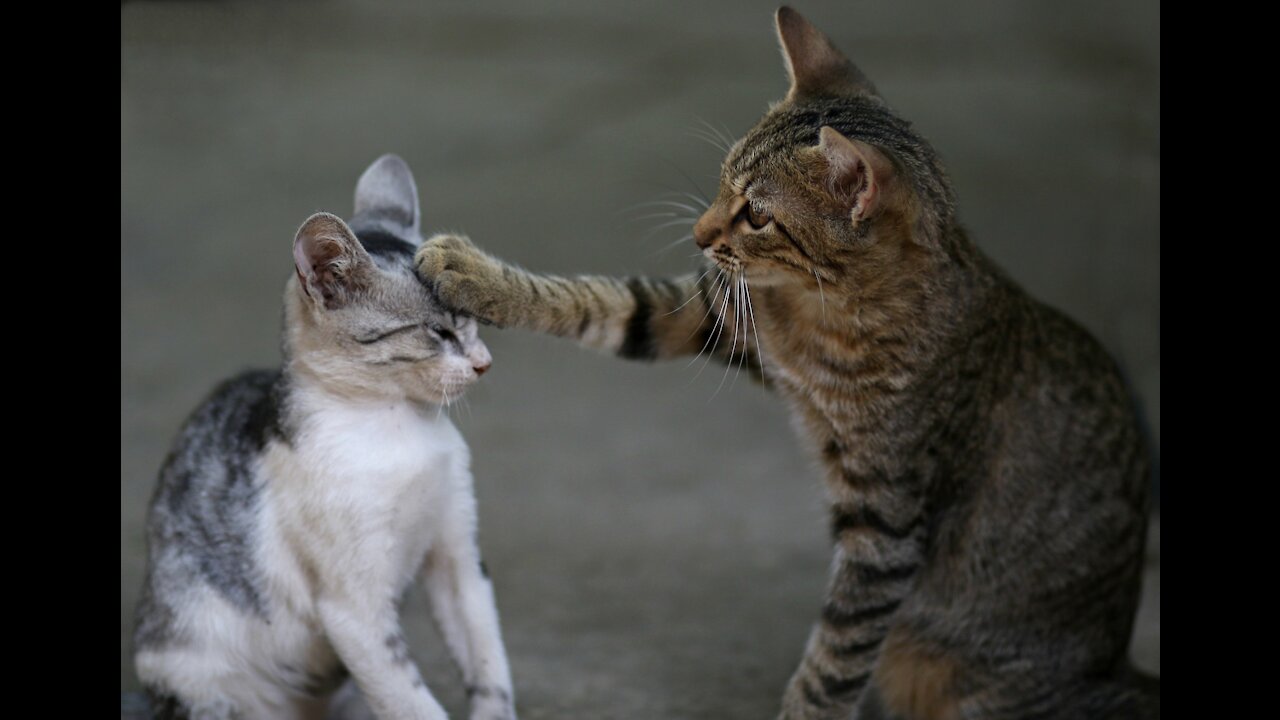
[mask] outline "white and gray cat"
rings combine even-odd
[[[421,242],[417,188],[405,161],[388,154],[369,167],[358,181],[351,227],[330,213],[315,214],[300,227],[292,249],[297,273],[286,287],[282,370],[248,372],[222,384],[187,420],[164,464],[148,517],[148,568],[135,631],[135,664],[157,717],[212,719],[367,717],[395,720],[444,718],[446,713],[426,686],[408,654],[397,611],[413,581],[423,583],[443,636],[464,677],[473,720],[515,718],[512,685],[491,586],[476,546],[476,512],[468,447],[439,405],[457,398],[492,362],[473,319],[444,310],[415,276],[412,256]]]

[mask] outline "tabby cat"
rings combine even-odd
[[[782,718],[1127,718],[1158,716],[1158,697],[1131,678],[1126,653],[1139,592],[1148,505],[1148,454],[1115,364],[1097,341],[1066,316],[1028,296],[975,247],[957,221],[952,189],[933,149],[885,104],[870,81],[800,14],[784,6],[775,18],[791,86],[786,96],[731,148],[721,167],[719,192],[693,229],[707,263],[695,273],[673,279],[544,276],[525,272],[479,251],[463,236],[429,238],[417,255],[419,271],[443,301],[496,325],[547,332],[632,359],[663,359],[708,350],[729,363],[749,366],[782,395],[825,470],[835,554],[825,603],[782,701]]]
[[[284,368],[246,373],[222,383],[185,423],[161,471],[147,523],[148,566],[135,632],[135,664],[157,717],[208,720],[367,718],[370,709],[382,720],[441,720],[446,716],[410,659],[397,611],[410,582],[421,582],[469,692],[472,720],[514,720],[512,686],[492,591],[476,546],[476,514],[468,447],[440,406],[456,398],[490,366],[490,354],[476,333],[476,321],[438,307],[413,271],[412,257],[421,240],[416,186],[405,162],[388,154],[369,167],[357,185],[352,225],[324,212],[312,216],[299,229],[292,248],[296,274],[285,287]],[[348,673],[355,681],[335,692]]]

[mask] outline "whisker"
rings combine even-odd
[[[729,286],[729,280],[726,280],[725,289],[725,296],[714,330],[714,338],[711,349],[699,370],[694,377],[695,380],[704,371],[713,355],[718,348],[718,343],[724,329],[726,322],[726,314],[730,297]]]
[[[710,205],[710,201],[705,198],[698,197],[686,192],[680,192],[679,194],[689,199],[701,208],[701,212],[708,209]],[[701,215],[700,211],[699,215]]]
[[[719,144],[723,145],[723,151],[727,154],[735,142],[727,128],[723,128],[723,125],[719,128],[700,116],[695,116],[696,118],[718,142]],[[725,132],[720,131],[722,127]]]
[[[734,332],[730,350],[726,361],[724,374],[716,390],[708,401],[709,402],[715,398],[723,387],[728,377],[733,364],[733,357],[736,346],[738,332],[739,322],[742,316],[741,309],[741,273],[735,273],[736,276],[734,288],[734,316],[733,320],[734,328]],[[744,353],[746,339],[744,331]]]
[[[683,303],[669,312],[664,314],[664,316],[670,315],[675,313],[682,309],[695,299],[696,299],[701,292],[701,287],[699,284],[703,278],[704,278],[715,268],[709,267],[692,283],[695,287],[694,293]]]
[[[681,213],[673,212],[664,212],[660,213],[652,213],[629,218],[630,221],[636,221],[659,218],[673,218],[675,217],[686,218],[687,216]]]
[[[700,217],[703,212],[706,208],[692,206],[686,203],[680,202],[673,200],[654,201],[651,205],[656,205],[680,208],[686,210],[692,214],[692,217]],[[691,198],[696,201],[698,198]],[[672,193],[678,195],[681,193]]]
[[[668,251],[677,245],[693,239],[692,234],[687,234],[678,238],[654,253],[654,254],[659,255],[665,254]]]
[[[719,151],[724,154],[728,153],[729,148],[722,143],[724,142],[717,137],[695,128],[688,131],[689,135],[698,139],[706,142]]]
[[[733,132],[726,126],[722,122],[720,126],[723,130],[725,140],[731,150],[737,140]]]
[[[811,268],[811,269],[817,282],[820,298],[823,322],[826,323],[825,306],[825,298],[823,293],[821,281],[816,269]]]
[[[693,180],[679,165],[668,159],[664,158],[669,165],[674,169],[696,190],[705,206],[710,204],[710,201],[698,183]]]
[[[764,376],[764,367],[763,354],[759,342],[758,327],[756,323],[750,296],[749,285],[746,281],[744,276],[744,287],[746,290],[747,307],[752,327],[752,331],[757,347],[757,363],[760,367],[761,375]]]
[[[746,298],[746,285],[745,272],[739,274],[740,293],[739,294],[739,303],[736,309],[741,318],[743,330],[743,345],[733,383],[729,386],[731,392],[743,368],[747,354],[747,332],[748,328],[747,323],[747,315],[744,311],[744,307],[747,303]]]
[[[442,379],[438,384],[438,388],[444,396],[445,401],[442,405],[438,406],[437,421],[440,419],[446,408],[450,405],[450,401],[448,393],[447,385]]]
[[[716,298],[723,284],[725,273],[724,269],[720,269],[713,286],[713,291],[712,296],[707,303],[708,307],[698,324],[685,340],[692,338],[702,326],[717,302]],[[689,366],[696,362],[697,356],[689,362]],[[698,354],[700,357],[702,351],[707,347],[705,342],[703,347]],[[707,341],[710,342],[710,334]]]
[[[653,231],[657,231],[669,227],[681,225],[693,225],[696,219],[685,217],[674,220],[672,220],[661,223],[650,230]]]

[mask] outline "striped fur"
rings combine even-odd
[[[824,469],[834,550],[827,596],[781,705],[783,718],[1109,718],[1158,717],[1158,687],[1139,690],[1126,669],[1126,652],[1138,595],[1147,510],[1148,460],[1131,403],[1113,361],[1089,334],[1065,316],[1029,297],[977,249],[956,221],[954,193],[933,149],[875,93],[874,87],[810,23],[784,7],[776,18],[793,89],[728,151],[718,193],[693,228],[707,262],[697,273],[670,280],[544,276],[509,266],[456,235],[431,238],[418,253],[419,271],[444,302],[495,324],[550,333],[629,358],[655,360],[705,351],[750,367],[783,396]]]

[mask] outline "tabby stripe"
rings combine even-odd
[[[923,517],[919,514],[907,524],[901,527],[896,527],[888,522],[871,508],[864,507],[854,511],[837,509],[833,519],[833,535],[838,536],[848,530],[868,529],[895,539],[905,539],[911,536],[923,522]]]
[[[802,691],[807,701],[812,705],[818,707],[824,707],[828,705],[827,700],[818,694],[807,679],[801,682]]]
[[[1030,720],[1034,717],[1043,717],[1050,710],[1057,708],[1059,704],[1051,701],[1057,701],[1057,688],[1049,688],[1024,697],[1013,698],[1011,702],[997,706],[989,706],[988,709],[994,717],[1004,717]],[[1033,711],[1034,715],[1027,715]]]
[[[880,605],[852,612],[828,604],[823,608],[822,617],[830,625],[834,627],[845,627],[888,616],[898,609],[901,603],[901,599],[896,599]]]
[[[853,563],[853,570],[859,582],[865,584],[870,584],[879,582],[903,580],[914,576],[919,567],[919,563],[913,563],[897,566],[878,566],[867,563]]]
[[[828,646],[828,650],[833,657],[839,659],[847,659],[861,655],[874,650],[881,644],[883,638],[876,638],[871,640],[859,642],[853,642]]]
[[[636,301],[636,307],[627,324],[625,339],[618,351],[619,356],[631,359],[653,359],[657,356],[656,348],[649,324],[653,309],[651,296],[642,279],[638,278],[627,279],[626,284]]]
[[[820,674],[818,677],[824,691],[828,697],[844,698],[859,691],[866,685],[870,678],[870,673],[868,672],[848,678],[842,678]]]

